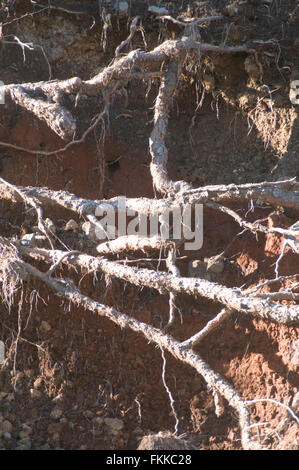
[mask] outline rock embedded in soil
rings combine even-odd
[[[120,1],[122,2],[118,2],[118,11],[120,18],[123,18],[127,16],[128,15],[129,5],[126,1]]]
[[[70,219],[66,224],[64,230],[67,231],[77,231],[79,229],[79,225],[78,224],[74,219]]]
[[[55,396],[52,400],[53,403],[59,403],[63,401],[64,397],[63,393],[58,394],[56,397]]]
[[[104,419],[102,417],[98,416],[93,419],[93,420],[96,424],[100,426],[103,425],[104,421]]]
[[[34,389],[36,390],[41,388],[43,384],[43,379],[40,377],[36,379],[33,384]]]
[[[38,450],[50,450],[51,448],[49,444],[48,443],[44,443],[46,444],[41,445]]]
[[[62,417],[63,412],[61,408],[57,407],[56,407],[51,411],[50,416],[53,420],[57,420]]]
[[[55,234],[57,230],[55,225],[51,219],[50,218],[46,218],[45,221],[44,221],[47,228],[51,234]]]
[[[199,260],[193,260],[188,263],[188,276],[190,277],[194,277],[203,278],[203,279],[207,278],[207,265],[205,261]]]
[[[168,15],[169,14],[168,10],[164,7],[159,7],[152,5],[151,4],[148,8],[148,10],[149,12],[154,14],[158,16]]]
[[[151,434],[143,437],[140,442],[138,446],[137,450],[198,450],[198,448],[189,440],[178,437],[169,432],[160,432],[156,434]]]
[[[124,427],[124,423],[120,419],[114,418],[105,418],[104,420],[105,424],[108,428],[109,432],[114,435],[116,435],[120,433],[123,429]]]
[[[58,441],[59,443],[60,438],[60,434],[57,432],[53,434],[52,439],[53,441],[57,443]]]
[[[36,389],[32,388],[30,390],[30,395],[32,399],[40,399],[42,396],[42,392]]]
[[[2,422],[0,426],[2,431],[4,432],[2,433],[8,432],[6,433],[11,433],[13,429],[13,426],[11,422],[7,420],[6,420]]]
[[[8,393],[6,396],[6,400],[7,402],[11,402],[14,401],[15,397],[13,393]]]
[[[31,449],[32,445],[31,440],[26,437],[25,438],[21,438],[19,442],[18,440],[17,447],[16,446],[15,450],[27,450]]]
[[[91,418],[95,415],[94,414],[91,410],[86,410],[83,412],[83,416],[86,418]]]
[[[26,246],[34,246],[35,242],[36,234],[34,233],[28,233],[23,236],[21,240],[21,245]]]
[[[42,321],[40,327],[41,331],[45,332],[49,332],[51,329],[51,325],[46,321]]]
[[[223,256],[221,255],[217,255],[210,258],[204,258],[205,264],[206,262],[207,271],[212,272],[218,274],[222,273],[224,269],[224,263]]]
[[[63,424],[59,422],[60,423],[55,422],[48,425],[47,430],[48,434],[51,436],[55,434],[55,433],[59,433],[61,432],[63,428]]]
[[[29,425],[25,424],[23,424],[23,428],[19,433],[19,438],[22,439],[28,439],[29,437],[32,433],[32,429]]]

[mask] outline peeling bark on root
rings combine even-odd
[[[34,267],[20,260],[21,267],[26,270],[29,275],[41,281],[59,295],[67,299],[75,305],[108,318],[122,328],[128,328],[142,335],[150,342],[159,345],[162,349],[167,351],[176,358],[194,368],[204,379],[209,387],[221,394],[236,411],[238,413],[241,432],[242,445],[244,449],[261,449],[260,445],[252,439],[250,431],[250,416],[247,408],[244,402],[231,385],[219,374],[213,371],[205,361],[197,354],[183,345],[172,337],[168,335],[163,334],[160,330],[126,315],[111,307],[108,307],[82,294],[70,279],[57,280],[42,273]]]
[[[192,186],[183,181],[171,181],[168,176],[166,167],[168,158],[168,151],[165,142],[168,120],[168,114],[170,105],[170,101],[175,91],[178,77],[178,64],[175,62],[171,62],[168,67],[168,70],[161,82],[158,95],[155,102],[154,127],[149,140],[149,146],[152,159],[150,167],[153,183],[156,189],[162,193],[176,192],[192,188]]]
[[[215,398],[216,413],[223,412],[223,404],[219,396],[223,396],[238,414],[243,449],[260,449],[261,445],[254,441],[251,435],[250,415],[246,404],[229,383],[219,374],[213,371],[205,361],[191,349],[199,338],[200,332],[182,343],[170,336],[162,333],[159,329],[144,323],[118,311],[114,308],[105,306],[82,294],[70,278],[56,279],[51,276],[53,270],[43,274],[33,266],[23,261],[14,247],[14,257],[16,265],[19,271],[42,282],[59,295],[67,299],[75,305],[108,318],[122,328],[128,328],[144,336],[148,341],[158,345],[179,360],[193,367],[204,379]],[[81,263],[76,263],[76,266],[88,266],[91,273],[95,271],[95,263],[108,262],[83,255],[68,252],[60,254],[59,261],[72,264],[72,259],[81,259]],[[45,250],[21,248],[18,253],[23,254],[40,256],[44,259],[55,254]],[[208,324],[204,335],[229,315],[230,311],[223,311],[216,317],[215,322]],[[8,240],[1,238],[2,251],[12,245]]]
[[[162,63],[170,59],[168,83],[170,85],[171,69],[176,66],[187,54],[192,54],[200,58],[202,51],[207,52],[230,53],[244,52],[251,53],[255,51],[247,45],[234,47],[216,46],[197,42],[190,37],[185,37],[181,39],[165,41],[150,52],[145,52],[137,50],[131,52],[123,58],[116,58],[113,64],[109,66],[89,80],[84,81],[79,77],[74,77],[67,80],[20,84],[4,85],[3,90],[6,96],[10,95],[11,99],[47,123],[49,127],[63,139],[68,140],[72,138],[76,129],[76,122],[71,113],[61,103],[64,94],[85,94],[91,96],[97,96],[107,87],[121,81],[127,81],[135,78],[146,79],[149,71],[152,77],[156,72],[158,77],[162,74],[160,68]],[[165,91],[169,96],[173,92],[166,82],[161,88],[161,94]],[[160,188],[165,189],[166,180]],[[145,69],[144,73],[140,73],[140,68]],[[156,70],[150,70],[154,66]],[[183,188],[183,182],[179,185]],[[1,145],[5,145],[4,141]]]
[[[113,240],[99,244],[97,247],[97,251],[100,255],[115,254],[122,253],[128,251],[132,251],[134,252],[139,251],[148,252],[154,250],[164,250],[169,248],[175,246],[174,242],[169,240],[163,239],[159,237],[140,237],[136,235],[131,235],[127,236],[121,236]]]
[[[291,292],[258,293],[253,290],[246,292],[201,279],[182,277],[175,263],[174,241],[126,236],[98,245],[98,254],[111,255],[127,252],[167,249],[169,254],[166,263],[169,273],[124,266],[116,262],[74,251],[48,250],[21,246],[17,241],[0,238],[0,273],[4,299],[8,305],[12,305],[14,292],[29,275],[45,284],[56,293],[76,305],[110,319],[121,328],[129,328],[161,348],[163,359],[165,350],[184,363],[194,368],[205,380],[214,398],[216,416],[223,414],[223,396],[238,414],[243,449],[253,449],[261,447],[252,439],[249,409],[247,405],[230,384],[210,367],[192,348],[236,311],[284,324],[299,324],[299,305],[284,305],[274,302],[282,300],[298,300],[298,295]],[[165,16],[163,20],[171,21],[185,28],[186,36],[181,39],[165,41],[150,52],[136,50],[120,58],[120,51],[127,44],[138,29],[138,18],[133,19],[129,37],[116,48],[114,62],[89,80],[84,81],[77,76],[68,80],[9,85],[4,88],[5,93],[15,102],[48,124],[51,129],[63,139],[71,140],[76,130],[76,122],[71,111],[65,108],[63,97],[70,94],[96,96],[104,92],[104,108],[80,139],[70,141],[62,148],[51,152],[22,148],[10,143],[0,142],[0,146],[35,154],[48,156],[63,152],[71,146],[82,142],[109,111],[109,100],[121,81],[157,78],[161,80],[154,110],[154,124],[149,143],[152,161],[150,167],[154,187],[164,195],[165,199],[132,198],[123,200],[125,210],[132,210],[142,214],[154,214],[159,216],[176,208],[184,209],[187,205],[206,204],[229,215],[247,230],[283,235],[293,250],[298,252],[297,231],[293,226],[288,230],[277,227],[270,229],[259,224],[249,223],[223,204],[247,201],[276,207],[281,206],[299,210],[299,184],[292,180],[241,185],[220,185],[195,188],[183,181],[171,181],[167,172],[168,151],[165,142],[171,102],[177,86],[180,67],[187,55],[199,62],[202,53],[239,53],[256,54],[256,49],[267,47],[271,42],[258,42],[236,47],[219,46],[201,43],[192,38],[192,28],[201,22],[221,19],[217,17],[179,21]],[[152,288],[169,295],[170,310],[168,327],[174,322],[175,298],[178,293],[201,296],[224,305],[223,309],[200,331],[181,342],[162,331],[83,295],[71,279],[57,279],[53,276],[60,264],[94,274],[97,270],[136,286]],[[54,191],[47,188],[30,188],[14,186],[0,179],[0,189],[4,198],[26,202],[37,211],[39,229],[48,235],[43,218],[43,206],[61,206],[96,223],[95,213],[99,205],[109,205],[117,212],[119,202],[118,198],[101,201],[83,199],[64,191]],[[51,265],[46,273],[42,273],[32,265],[24,262],[21,256],[44,261]],[[160,439],[178,439],[160,435],[158,446],[163,445]],[[55,245],[49,237],[51,249]]]
[[[281,305],[253,295],[249,296],[241,291],[241,289],[231,288],[215,283],[203,279],[182,277],[168,273],[158,272],[148,269],[137,268],[128,266],[123,266],[116,262],[110,261],[103,258],[97,258],[84,254],[78,254],[74,254],[63,259],[63,263],[86,270],[88,272],[94,272],[101,271],[110,276],[124,280],[136,286],[144,286],[153,288],[162,293],[172,292],[175,293],[183,293],[191,295],[199,295],[224,305],[229,309],[231,309],[248,314],[252,314],[256,316],[283,324],[298,324],[299,320],[299,305]],[[20,252],[31,256],[32,257],[36,256],[49,262],[55,259],[61,258],[65,253],[58,250],[53,251],[40,249],[35,249],[20,247]]]
[[[166,210],[170,212],[178,207],[183,208],[187,205],[204,204],[210,201],[225,203],[252,201],[259,203],[267,204],[273,207],[287,207],[299,210],[299,191],[298,184],[293,180],[288,180],[284,181],[257,183],[238,185],[222,185],[208,186],[195,189],[186,193],[178,193],[174,196],[163,199],[135,198],[121,198],[124,205],[123,209],[135,211],[140,214],[153,214],[158,215],[163,214]],[[76,213],[81,216],[86,215],[94,215],[97,208],[102,205],[109,206],[116,211],[118,210],[119,198],[117,197],[106,200],[93,200],[80,198],[71,193],[62,190],[56,191],[43,187],[27,187],[15,185],[13,188],[8,189],[6,184],[0,181],[0,191],[1,197],[5,199],[20,198],[16,191],[21,191],[25,196],[36,198],[41,204],[53,206],[58,205]]]

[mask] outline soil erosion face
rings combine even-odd
[[[0,378],[0,448],[5,449],[245,449],[298,449],[298,353],[299,201],[299,131],[295,84],[299,77],[299,15],[297,1],[171,2],[118,2],[70,1],[35,4],[24,0],[4,0],[0,9],[0,79],[4,84],[0,108],[0,275],[2,300],[0,307]],[[104,203],[115,209],[118,195],[123,197],[131,218],[155,215],[161,230],[164,210],[175,207],[182,212],[203,204],[203,245],[192,251],[170,231],[169,237],[97,237],[96,207]]]

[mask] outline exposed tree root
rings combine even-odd
[[[2,297],[9,307],[13,305],[15,292],[29,276],[45,284],[58,295],[68,300],[75,305],[108,318],[121,328],[129,328],[161,348],[165,367],[164,351],[194,368],[205,380],[214,397],[216,415],[220,416],[224,411],[223,396],[238,415],[243,449],[254,449],[262,447],[253,437],[248,406],[257,400],[245,402],[232,386],[219,374],[214,371],[193,349],[201,340],[230,317],[234,311],[286,325],[298,325],[299,317],[298,293],[292,291],[298,286],[293,283],[288,291],[267,293],[258,291],[266,285],[287,280],[287,276],[269,280],[251,289],[231,288],[205,279],[181,276],[176,261],[176,249],[181,242],[170,238],[127,235],[98,244],[97,251],[101,257],[95,257],[79,251],[62,251],[56,249],[55,240],[43,219],[43,209],[48,206],[62,207],[73,212],[79,217],[85,217],[97,228],[101,228],[101,221],[96,217],[98,209],[118,211],[135,211],[139,215],[154,215],[163,222],[163,214],[204,204],[231,217],[243,228],[253,233],[274,233],[284,238],[284,248],[286,244],[295,253],[299,253],[299,236],[298,225],[294,224],[286,229],[279,227],[267,227],[258,222],[249,222],[228,206],[232,203],[264,204],[274,208],[283,207],[299,211],[299,184],[293,179],[282,181],[245,184],[241,185],[219,185],[194,188],[184,181],[172,181],[167,173],[168,151],[165,141],[172,100],[177,89],[181,70],[187,56],[199,64],[202,53],[232,54],[237,53],[255,54],[267,47],[273,46],[273,42],[253,41],[249,44],[232,47],[204,44],[193,38],[194,27],[203,22],[219,20],[221,16],[204,18],[180,19],[165,16],[159,19],[172,22],[184,28],[184,36],[179,39],[166,41],[149,52],[135,50],[124,56],[120,53],[130,42],[138,29],[143,35],[138,16],[131,22],[130,35],[116,48],[114,62],[88,81],[75,76],[67,80],[8,85],[4,87],[5,95],[49,126],[55,133],[68,142],[64,147],[54,151],[26,149],[12,143],[0,142],[0,146],[35,154],[48,156],[63,152],[73,145],[84,142],[86,138],[103,120],[109,111],[110,100],[121,82],[136,79],[143,80],[160,79],[160,85],[154,108],[153,128],[150,136],[149,147],[151,158],[150,170],[154,188],[163,195],[164,199],[136,198],[114,198],[107,200],[90,200],[77,197],[65,191],[54,191],[47,188],[15,186],[0,178],[0,193],[2,198],[27,204],[36,210],[39,230],[45,234],[50,243],[51,250],[24,245],[15,237],[11,239],[0,237],[0,278],[2,285]],[[169,318],[165,329],[161,330],[98,302],[82,293],[71,279],[54,277],[61,265],[87,273],[102,272],[107,276],[125,281],[135,286],[152,288],[169,296]],[[179,293],[203,297],[223,306],[221,311],[200,331],[180,343],[164,331],[175,323],[176,297]],[[94,96],[103,95],[104,107],[80,138],[75,140],[77,124],[72,111],[65,106],[65,95],[79,96],[83,94]],[[138,251],[159,253],[159,260],[163,249],[167,254],[166,265],[168,272],[129,266],[118,261],[111,261],[111,257]],[[38,260],[50,265],[45,274],[37,269],[33,263]],[[110,19],[107,15],[103,32],[103,41],[107,40],[106,34],[110,24]],[[167,387],[163,376],[163,382],[170,398],[172,409],[175,415],[171,393]],[[176,416],[176,431],[179,423]]]
[[[104,255],[113,254],[123,253],[129,251],[139,251],[148,252],[152,250],[157,250],[168,249],[176,245],[173,241],[164,239],[157,237],[140,237],[136,235],[129,235],[127,236],[121,236],[111,241],[102,243],[97,246],[97,250],[100,255]]]
[[[123,209],[135,211],[140,214],[155,214],[159,215],[166,211],[171,211],[178,207],[184,208],[187,205],[204,204],[210,201],[216,202],[227,203],[250,201],[261,204],[267,204],[271,207],[285,207],[299,210],[299,195],[298,184],[293,180],[288,180],[284,181],[260,183],[248,185],[206,186],[187,193],[177,194],[175,198],[171,197],[163,199],[135,198],[120,198],[116,197],[108,200],[92,200],[80,198],[66,191],[61,190],[57,191],[42,187],[30,187],[14,186],[28,196],[36,198],[41,204],[54,206],[57,205],[65,208],[82,215],[95,214],[97,207],[105,205],[116,211],[118,210],[120,200],[123,205]],[[10,199],[14,191],[3,190],[3,185],[0,180],[1,197]]]
[[[242,444],[244,449],[260,449],[261,447],[252,437],[249,432],[250,420],[250,416],[247,408],[244,402],[236,392],[225,380],[221,375],[213,371],[204,360],[200,356],[172,337],[164,334],[158,329],[137,320],[120,312],[113,308],[105,306],[82,294],[70,279],[66,279],[58,280],[43,273],[30,264],[26,263],[19,258],[18,261],[19,268],[26,272],[32,277],[46,284],[49,288],[75,305],[108,318],[122,328],[128,328],[144,336],[148,341],[158,345],[178,359],[194,368],[205,380],[209,387],[221,394],[238,413],[242,439]]]
[[[227,307],[247,314],[251,314],[283,324],[298,324],[299,316],[299,305],[282,305],[263,299],[256,295],[248,295],[243,293],[241,289],[229,288],[203,279],[182,277],[170,273],[158,272],[152,270],[123,266],[118,263],[101,258],[97,258],[84,254],[74,254],[63,259],[63,263],[66,263],[75,267],[80,267],[88,272],[102,271],[109,276],[119,278],[137,286],[144,286],[152,288],[162,293],[172,292],[175,293],[185,293],[191,295],[199,295],[214,301],[221,303]],[[39,249],[32,249],[25,247],[20,247],[20,252],[31,256],[32,257],[36,256],[49,262],[62,257],[65,254],[59,250],[54,251]]]

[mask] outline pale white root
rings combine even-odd
[[[129,235],[127,236],[121,236],[113,240],[106,242],[100,243],[97,247],[97,252],[101,255],[113,254],[117,254],[129,251],[137,251],[148,252],[153,250],[157,250],[168,249],[176,244],[172,241],[155,236],[156,237],[142,237],[135,235]]]
[[[258,296],[249,296],[243,293],[241,289],[230,288],[204,279],[181,277],[169,273],[157,272],[153,270],[133,267],[126,265],[124,266],[119,263],[101,258],[97,258],[84,254],[74,254],[63,259],[62,262],[78,268],[79,267],[89,272],[94,272],[101,271],[110,276],[124,280],[136,286],[144,286],[156,289],[162,293],[172,292],[177,293],[185,293],[191,295],[199,295],[222,304],[231,309],[248,314],[252,314],[259,317],[284,324],[298,324],[299,318],[299,305],[281,305],[267,299],[263,299]],[[53,259],[58,259],[62,257],[64,252],[57,250],[54,251],[35,248],[20,247],[20,252],[24,254],[46,260],[51,263]]]
[[[297,325],[299,321],[299,305],[294,304],[299,295],[295,292],[296,284],[284,291],[267,293],[258,291],[265,285],[286,280],[288,276],[278,277],[278,259],[276,267],[277,279],[267,281],[252,289],[229,288],[224,285],[204,279],[181,276],[176,259],[176,250],[181,242],[155,237],[123,236],[97,245],[98,257],[75,251],[57,250],[43,219],[43,209],[51,206],[67,209],[101,227],[101,221],[94,216],[100,206],[113,209],[116,214],[119,209],[119,198],[104,200],[92,200],[80,198],[65,191],[54,191],[47,188],[15,186],[0,178],[0,198],[29,205],[37,212],[38,228],[49,238],[51,250],[22,245],[19,240],[0,237],[0,277],[3,299],[10,309],[13,304],[16,292],[23,289],[25,279],[32,278],[46,285],[58,295],[75,305],[107,318],[122,328],[128,328],[141,335],[161,349],[163,361],[162,381],[167,392],[175,421],[175,435],[178,431],[179,421],[174,405],[174,400],[165,380],[165,351],[196,370],[204,379],[214,398],[216,416],[221,416],[225,409],[224,398],[238,415],[243,449],[257,449],[262,447],[252,436],[252,428],[257,424],[251,424],[249,406],[258,400],[245,402],[232,385],[210,367],[193,348],[218,328],[235,312],[287,325]],[[170,21],[184,28],[184,36],[179,39],[166,41],[148,52],[135,50],[126,55],[120,53],[131,41],[138,30],[142,33],[145,46],[145,37],[138,16],[131,21],[129,36],[116,48],[114,61],[89,80],[73,77],[67,80],[8,85],[4,87],[5,96],[43,121],[58,135],[68,143],[54,151],[26,149],[9,142],[0,142],[0,146],[33,154],[48,156],[62,153],[73,145],[83,143],[89,134],[103,123],[109,112],[110,101],[119,85],[130,80],[145,80],[160,79],[160,84],[154,107],[153,127],[149,141],[149,149],[151,157],[150,170],[154,189],[163,195],[163,199],[149,198],[122,198],[122,210],[157,216],[161,222],[164,214],[198,204],[204,204],[231,217],[244,229],[253,233],[276,234],[284,237],[285,244],[295,252],[299,253],[297,224],[285,229],[278,227],[267,228],[260,223],[247,222],[235,211],[226,206],[232,203],[248,201],[252,207],[261,204],[276,208],[281,207],[299,210],[299,184],[293,179],[275,182],[267,182],[238,185],[218,185],[195,188],[183,181],[172,181],[167,172],[168,152],[166,145],[167,129],[172,102],[177,88],[182,65],[187,57],[199,63],[203,54],[211,53],[226,54],[241,53],[257,55],[257,51],[273,45],[273,41],[253,41],[249,44],[232,47],[206,44],[198,41],[198,35],[193,34],[197,25],[209,21],[220,20],[221,16],[187,19],[164,16],[161,21]],[[92,299],[81,292],[72,279],[66,278],[59,279],[54,276],[62,265],[70,271],[96,274],[101,271],[108,278],[115,278],[139,287],[147,287],[169,296],[169,320],[163,331]],[[222,309],[203,329],[181,342],[166,333],[166,328],[174,324],[176,309],[175,300],[179,293],[203,297],[221,305]],[[65,95],[73,95],[77,98],[83,94],[97,97],[103,94],[103,108],[80,138],[75,139],[77,124],[72,111],[65,107]],[[167,253],[166,264],[168,272],[129,266],[122,258],[114,261],[103,257],[130,253],[157,251],[160,259],[163,250]],[[102,40],[104,49],[107,44],[107,32],[111,25],[111,16],[105,14]],[[42,261],[50,266],[45,274],[24,260]],[[297,420],[287,408],[293,419]]]
[[[298,184],[293,180],[287,180],[285,181],[258,183],[239,185],[224,185],[207,186],[190,191],[185,194],[181,193],[176,194],[175,198],[171,197],[163,199],[151,199],[143,197],[137,198],[122,198],[123,209],[127,211],[132,210],[142,214],[153,214],[158,215],[162,214],[166,211],[170,212],[179,207],[183,209],[187,205],[204,204],[211,201],[225,203],[251,201],[258,203],[267,204],[273,207],[279,207],[283,206],[299,210],[299,197]],[[21,191],[29,197],[35,197],[41,204],[53,206],[57,205],[63,207],[80,215],[94,215],[98,206],[109,205],[111,209],[117,211],[119,206],[119,198],[117,197],[106,200],[93,200],[80,198],[66,191],[56,191],[43,187],[27,187],[14,185],[15,188]],[[2,198],[7,199],[11,199],[15,192],[12,188],[8,190],[5,184],[0,181],[0,193]]]
[[[99,303],[87,296],[83,295],[70,279],[65,279],[57,280],[41,272],[31,265],[19,260],[20,267],[27,272],[30,276],[43,282],[51,289],[59,295],[67,299],[75,305],[108,318],[122,328],[128,328],[142,335],[149,341],[159,346],[164,350],[168,352],[178,359],[194,368],[204,379],[209,387],[221,394],[236,411],[238,415],[241,433],[242,445],[244,449],[260,449],[261,445],[253,440],[250,433],[250,416],[247,407],[242,399],[231,385],[229,385],[221,375],[213,371],[204,360],[200,356],[184,346],[172,337],[164,334],[159,329],[135,319],[112,308]]]

